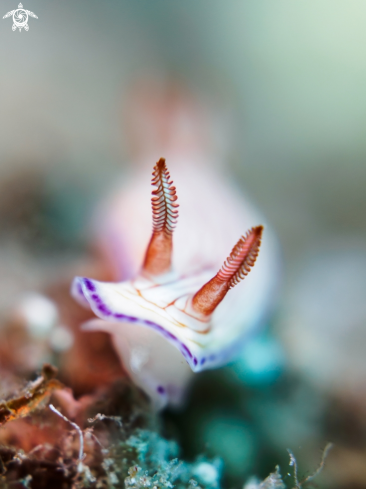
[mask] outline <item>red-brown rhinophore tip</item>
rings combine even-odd
[[[250,229],[245,236],[240,239],[234,247],[231,253],[218,273],[195,294],[192,300],[192,306],[194,310],[206,316],[211,315],[230,289],[239,283],[249,272],[255,263],[260,248],[263,226],[258,226]]]
[[[152,275],[158,276],[171,270],[172,244],[172,235],[178,219],[178,209],[176,191],[166,166],[165,159],[161,158],[156,164],[153,171],[152,185],[156,187],[152,192],[153,230],[151,239],[147,249],[143,266],[143,270]]]

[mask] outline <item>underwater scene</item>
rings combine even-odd
[[[366,103],[364,88],[366,77],[366,4],[362,2],[267,0],[179,0],[90,0],[19,3],[5,0],[0,29],[0,489],[309,489],[366,489]]]

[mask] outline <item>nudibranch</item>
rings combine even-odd
[[[153,228],[140,271],[131,279],[113,283],[102,282],[83,277],[75,277],[71,292],[81,304],[91,308],[97,317],[82,326],[86,330],[102,330],[111,334],[115,348],[133,381],[149,395],[158,409],[169,403],[179,404],[193,372],[214,368],[227,364],[240,350],[243,340],[257,322],[262,313],[263,293],[260,280],[254,277],[249,288],[241,288],[252,274],[243,282],[255,263],[260,249],[263,227],[259,225],[253,226],[237,242],[226,260],[222,258],[221,267],[214,263],[196,264],[196,270],[177,271],[174,265],[173,248],[173,237],[178,221],[178,211],[177,194],[166,165],[163,157],[154,166],[152,182],[154,188],[151,199]],[[188,234],[184,237],[188,247],[193,237]],[[215,246],[215,236],[211,236],[212,245]]]

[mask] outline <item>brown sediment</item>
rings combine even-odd
[[[54,390],[63,388],[64,387],[55,377],[57,374],[57,369],[49,364],[45,364],[43,367],[41,376],[34,381],[29,383],[23,391],[19,395],[8,400],[0,402],[0,426],[10,421],[27,416],[42,404],[42,403],[47,401]]]

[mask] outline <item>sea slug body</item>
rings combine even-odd
[[[119,202],[117,206],[122,221],[124,258],[130,257],[129,264],[120,274],[124,280],[114,283],[99,282],[90,278],[75,277],[71,292],[81,304],[89,306],[98,317],[82,326],[86,330],[100,330],[109,332],[123,364],[133,380],[148,394],[157,408],[182,402],[186,387],[194,372],[225,365],[239,354],[243,342],[258,325],[268,310],[268,303],[275,286],[274,269],[275,253],[271,250],[274,241],[270,231],[265,230],[264,238],[261,246],[263,226],[258,225],[259,215],[249,205],[232,195],[220,180],[200,174],[199,169],[189,176],[186,171],[177,171],[176,189],[170,177],[165,161],[162,157],[154,167],[152,183],[154,189],[152,193],[153,229],[150,239],[145,239],[149,207],[143,192],[137,186],[134,206],[132,194],[126,196],[124,206]],[[121,236],[117,233],[114,246]]]

